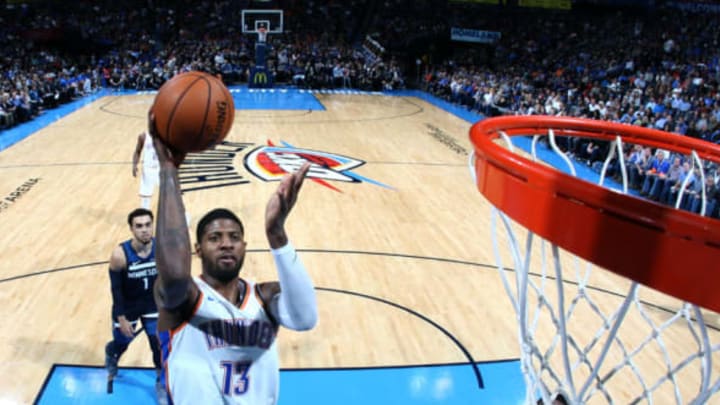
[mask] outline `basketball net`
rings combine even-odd
[[[502,284],[513,305],[518,323],[518,338],[521,370],[526,381],[526,404],[552,404],[557,395],[561,395],[571,404],[593,404],[636,403],[659,404],[678,403],[705,404],[719,389],[720,334],[716,326],[708,324],[708,312],[695,305],[676,299],[604,270],[562,249],[515,222],[499,209],[492,207],[491,230],[494,255]],[[511,151],[539,163],[551,156],[566,166],[564,171],[577,177],[578,163],[558,147],[554,131],[538,129],[532,136],[529,155],[517,150],[511,138],[501,131],[498,142]],[[609,163],[615,159],[619,164],[621,183],[617,192],[628,193],[627,167],[623,157],[623,139],[619,134],[610,147],[599,174],[599,185],[605,183]],[[703,164],[694,150],[691,155],[695,167],[700,167],[704,184]],[[680,205],[688,185],[687,178],[678,194],[676,206]],[[470,157],[471,176],[476,180],[475,152]],[[706,197],[703,188],[701,215],[705,213]],[[548,146],[539,143],[542,135],[548,140]],[[545,152],[540,160],[539,148]]]
[[[257,29],[258,38],[258,42],[260,43],[264,43],[266,42],[267,32],[266,28],[262,28],[262,27]]]

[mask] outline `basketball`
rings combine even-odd
[[[203,151],[223,141],[231,128],[234,118],[234,102],[228,89],[218,78],[206,73],[195,71],[178,74],[162,85],[157,94],[151,109],[155,116],[155,122],[157,134],[172,150],[185,153]]]

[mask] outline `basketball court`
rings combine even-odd
[[[318,327],[307,333],[280,331],[281,404],[373,404],[519,404],[525,397],[525,382],[520,369],[517,319],[496,264],[489,202],[475,188],[468,166],[470,126],[482,118],[419,92],[385,94],[348,91],[231,88],[236,108],[235,123],[225,143],[210,151],[189,155],[180,172],[186,207],[194,221],[210,209],[222,206],[236,211],[245,223],[249,251],[241,275],[260,281],[277,278],[262,229],[265,204],[283,173],[309,160],[316,163],[287,224],[289,235],[315,282],[320,309]],[[24,126],[0,133],[0,255],[0,317],[6,322],[0,336],[5,343],[0,350],[0,403],[153,403],[154,378],[149,348],[144,336],[136,340],[122,358],[114,394],[105,394],[104,345],[110,338],[110,293],[107,261],[114,246],[130,236],[125,220],[127,213],[139,205],[138,180],[131,176],[131,158],[137,134],[143,130],[154,93],[105,93],[69,104]],[[641,326],[665,321],[681,305],[677,300],[656,292],[643,297],[651,310],[646,315],[627,318],[638,325],[623,338],[630,343],[644,340],[649,329]],[[617,307],[624,299],[629,282],[609,273],[586,284],[594,306]],[[671,328],[663,344],[673,348],[695,343],[695,336]],[[635,359],[634,368],[664,373],[662,364],[649,357]],[[712,342],[718,341],[718,315],[708,312],[707,325]],[[505,243],[500,243],[500,257],[511,257]],[[574,318],[582,321],[588,308],[580,308]],[[700,377],[689,373],[680,377],[694,382]],[[714,354],[710,369],[717,373],[718,360]],[[620,393],[620,404],[636,394]],[[573,276],[565,282],[574,286],[582,280]]]

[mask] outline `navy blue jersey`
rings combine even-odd
[[[153,295],[153,286],[158,274],[155,261],[155,240],[153,237],[151,253],[145,258],[140,258],[131,245],[131,240],[126,241],[121,244],[126,260],[126,267],[122,272],[122,292],[124,300],[125,311],[127,318],[135,318],[138,316],[157,312],[157,308]]]

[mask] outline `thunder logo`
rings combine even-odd
[[[295,172],[306,162],[311,162],[312,165],[308,173],[308,178],[327,187],[339,192],[341,191],[326,181],[332,181],[349,182],[354,183],[365,182],[389,189],[393,188],[377,181],[365,177],[351,171],[351,170],[364,165],[364,161],[345,156],[312,150],[295,148],[283,141],[283,147],[276,146],[269,140],[267,146],[262,146],[250,152],[245,158],[245,165],[248,170],[257,177],[265,181],[279,181],[285,174]]]

